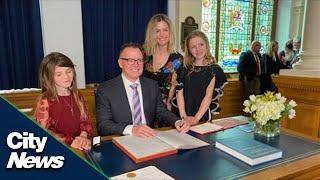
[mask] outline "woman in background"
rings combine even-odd
[[[184,63],[178,71],[177,76],[177,100],[180,116],[192,125],[196,124],[200,121],[206,121],[211,120],[211,113],[215,111],[219,108],[218,99],[223,95],[222,89],[227,82],[225,74],[218,64],[216,64],[215,58],[211,54],[208,39],[204,33],[200,31],[193,31],[186,37],[186,51],[184,59]]]
[[[170,20],[166,15],[162,14],[156,14],[149,20],[146,32],[146,36],[144,44],[144,48],[146,56],[146,59],[144,75],[145,76],[152,79],[157,81],[162,95],[162,98],[168,109],[172,111],[172,105],[171,103],[173,99],[175,94],[176,78],[176,70],[180,67],[182,59],[182,55],[175,51],[175,43],[173,26]]]
[[[291,40],[287,41],[285,46],[285,50],[281,51],[279,54],[279,58],[281,61],[283,65],[282,67],[285,69],[292,69],[292,62],[294,58],[295,54],[293,48],[293,42],[294,41]]]
[[[278,52],[279,46],[277,41],[271,41],[269,44],[267,53],[263,54],[262,59],[261,66],[262,64],[261,71],[260,81],[261,83],[260,90],[262,94],[268,91],[270,91],[277,92],[277,88],[273,82],[272,81],[271,74],[277,75],[279,74],[279,70],[282,65],[282,64],[278,56]]]
[[[35,118],[37,122],[47,129],[62,141],[74,148],[82,150],[88,150],[91,148],[92,122],[89,118],[87,108],[86,110],[84,99],[77,88],[76,81],[76,73],[72,62],[66,55],[56,52],[54,52],[47,55],[43,60],[40,66],[40,82],[42,93],[38,100],[35,112]]]

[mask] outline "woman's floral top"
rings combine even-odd
[[[144,74],[144,76],[154,80],[157,81],[161,92],[163,96],[163,98],[167,98],[168,95],[171,87],[171,81],[173,73],[175,73],[180,67],[182,63],[182,55],[178,53],[171,53],[165,65],[158,70],[160,71],[154,72],[153,67],[153,56],[148,56],[146,59]]]

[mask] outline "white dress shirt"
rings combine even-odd
[[[136,83],[138,84],[137,89],[139,96],[140,104],[141,108],[142,124],[146,124],[146,120],[143,105],[143,100],[141,86],[139,78],[137,81],[133,82],[129,81],[125,76],[123,73],[121,74],[127,96],[129,103],[131,111],[132,112],[133,112],[132,97],[133,99],[133,89],[129,86]],[[123,132],[124,135],[132,135],[133,124],[134,120],[133,113],[130,114],[132,114],[132,123],[131,125],[127,125]]]

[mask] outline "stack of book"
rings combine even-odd
[[[238,137],[234,137],[222,139],[218,139],[216,142],[215,147],[239,159],[252,166],[256,165],[273,160],[278,159],[282,157],[282,152],[281,150],[260,142],[248,137],[242,136]]]

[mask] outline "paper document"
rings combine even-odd
[[[215,132],[231,128],[248,123],[248,118],[243,116],[236,116],[234,117],[230,117],[213,120],[210,121],[205,123],[193,126],[189,129],[199,134],[206,134]]]
[[[120,144],[124,146],[126,150],[134,155],[137,159],[149,156],[156,154],[173,150],[175,150],[175,148],[164,142],[156,137],[146,138],[137,137],[133,136],[121,136],[123,137],[119,137],[113,138]]]
[[[173,180],[175,179],[166,174],[162,171],[157,168],[158,167],[153,166],[150,166],[143,168],[116,176],[110,178],[113,180],[134,180],[132,179],[139,180],[151,180],[149,179],[156,180]]]
[[[191,149],[209,145],[209,144],[201,140],[190,135],[185,133],[181,133],[176,130],[177,129],[171,129],[173,130],[163,131],[157,131],[157,135],[156,136],[163,141],[169,144],[177,149]]]
[[[205,123],[194,126],[193,126],[189,129],[197,133],[201,134],[205,134],[214,132],[219,131],[224,129],[223,126],[218,125],[211,123],[207,122]]]

